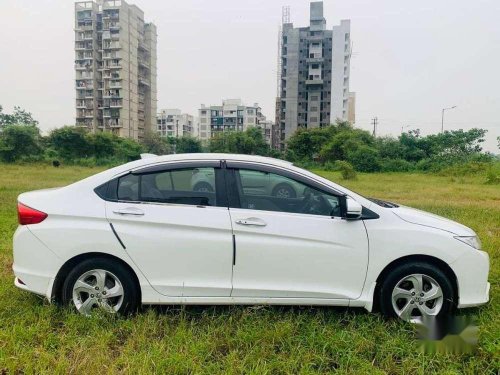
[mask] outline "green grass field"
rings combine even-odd
[[[265,374],[294,373],[338,373],[479,374],[498,374],[500,366],[500,186],[485,185],[483,176],[454,178],[419,174],[383,174],[359,175],[358,180],[342,182],[335,172],[317,172],[364,195],[382,198],[430,211],[470,226],[480,235],[484,249],[491,254],[491,301],[487,306],[466,311],[468,315],[476,316],[479,329],[479,344],[473,354],[424,354],[415,334],[415,327],[395,321],[384,321],[378,314],[370,314],[361,309],[292,307],[151,307],[130,318],[95,316],[87,318],[65,309],[50,305],[39,298],[14,287],[12,269],[12,236],[17,226],[16,197],[20,192],[64,185],[100,171],[98,168],[0,165],[0,373],[114,373],[118,372],[187,374],[242,373]]]

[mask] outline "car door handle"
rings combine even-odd
[[[126,208],[124,209],[113,210],[113,213],[120,215],[141,216],[145,215],[143,214],[145,213],[141,210],[136,208]]]
[[[250,226],[262,226],[262,227],[267,225],[263,220],[256,218],[248,218],[246,219],[241,219],[234,221],[237,223],[235,224]]]

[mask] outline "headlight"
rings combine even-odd
[[[454,238],[478,250],[481,250],[481,242],[477,236],[455,236]]]

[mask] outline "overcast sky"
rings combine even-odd
[[[500,135],[500,0],[425,0],[413,1],[391,0],[325,0],[324,5],[328,29],[343,19],[350,19],[354,53],[351,65],[351,90],[357,93],[357,126],[370,130],[371,117],[379,117],[379,133],[398,135],[402,125],[420,129],[426,134],[439,131],[441,124],[441,108],[455,105],[457,109],[446,112],[445,127],[451,129],[478,127],[489,129],[486,149],[498,152],[495,138]],[[201,103],[218,105],[223,98],[240,98],[247,104],[259,103],[267,117],[273,119],[276,90],[277,40],[282,5],[291,5],[291,21],[297,26],[307,26],[309,14],[309,0],[167,0],[138,0],[134,3],[144,10],[146,21],[153,21],[158,28],[158,108],[178,108],[195,115]],[[74,122],[74,8],[72,0],[0,0],[0,104],[9,112],[15,104],[27,108],[40,121],[43,131]]]

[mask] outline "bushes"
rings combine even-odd
[[[21,160],[36,160],[40,158],[43,152],[39,130],[36,126],[28,125],[6,125],[0,134],[0,158],[6,162],[13,162]]]
[[[125,138],[121,138],[113,134],[101,132],[97,133],[90,133],[84,129],[78,128],[71,126],[67,126],[52,131],[47,139],[47,147],[46,152],[51,159],[58,158],[70,163],[88,166],[103,165],[114,165],[138,159],[144,150],[140,144],[133,140]]]
[[[203,151],[202,146],[200,140],[197,139],[189,136],[186,136],[175,139],[176,149],[176,153],[200,153]]]
[[[235,153],[267,156],[270,152],[270,148],[266,143],[260,129],[253,127],[251,127],[242,132],[231,131],[227,132],[221,132],[215,135],[209,142],[209,151],[215,153]]]
[[[380,171],[383,172],[407,172],[411,171],[415,169],[415,165],[403,159],[381,159],[380,162]]]
[[[456,175],[480,173],[485,174],[496,157],[481,150],[486,131],[481,129],[449,131],[423,137],[418,130],[407,132],[397,138],[387,137],[373,137],[370,132],[352,126],[347,122],[337,122],[333,125],[306,130],[300,129],[288,139],[285,153],[269,148],[260,129],[253,126],[243,132],[219,132],[208,142],[209,152],[252,154],[284,158],[308,169],[347,170],[347,165],[338,162],[347,162],[350,167],[361,172],[392,172],[425,171]],[[141,143],[106,132],[90,133],[84,129],[68,126],[54,130],[46,137],[41,136],[36,121],[30,113],[16,107],[13,114],[4,114],[0,105],[0,159],[6,162],[27,161],[59,161],[89,165],[118,164],[138,159],[143,152],[159,154],[203,152],[201,141],[190,137],[164,138],[153,132],[146,135]],[[490,184],[498,180],[496,169],[488,173]]]
[[[53,130],[47,139],[49,147],[53,148],[62,159],[67,160],[73,160],[79,158],[90,156],[92,153],[92,146],[90,143],[89,134],[83,129],[70,126],[65,126],[65,127]]]
[[[500,184],[500,161],[496,163],[491,165],[489,169],[487,170],[486,179],[486,184]]]
[[[321,128],[308,130],[298,130],[288,141],[285,156],[287,160],[298,162],[303,165],[308,165],[308,161],[317,160],[322,163],[324,168],[332,168],[333,163],[339,159],[351,163],[357,171],[366,172],[405,172],[414,170],[436,172],[458,165],[466,164],[473,161],[491,163],[493,159],[492,155],[482,152],[481,145],[484,141],[486,130],[478,129],[449,131],[424,137],[420,135],[419,130],[414,130],[403,134],[397,138],[388,137],[376,138],[366,131],[354,128],[347,123],[339,122],[333,125]]]
[[[344,180],[352,180],[357,178],[357,176],[356,172],[354,168],[349,162],[343,161],[337,161],[335,165],[337,169],[341,172],[341,175]]]
[[[358,147],[353,151],[347,153],[347,160],[352,164],[357,171],[364,172],[376,172],[380,171],[380,166],[379,153],[377,149],[370,147],[366,145],[362,145]]]

